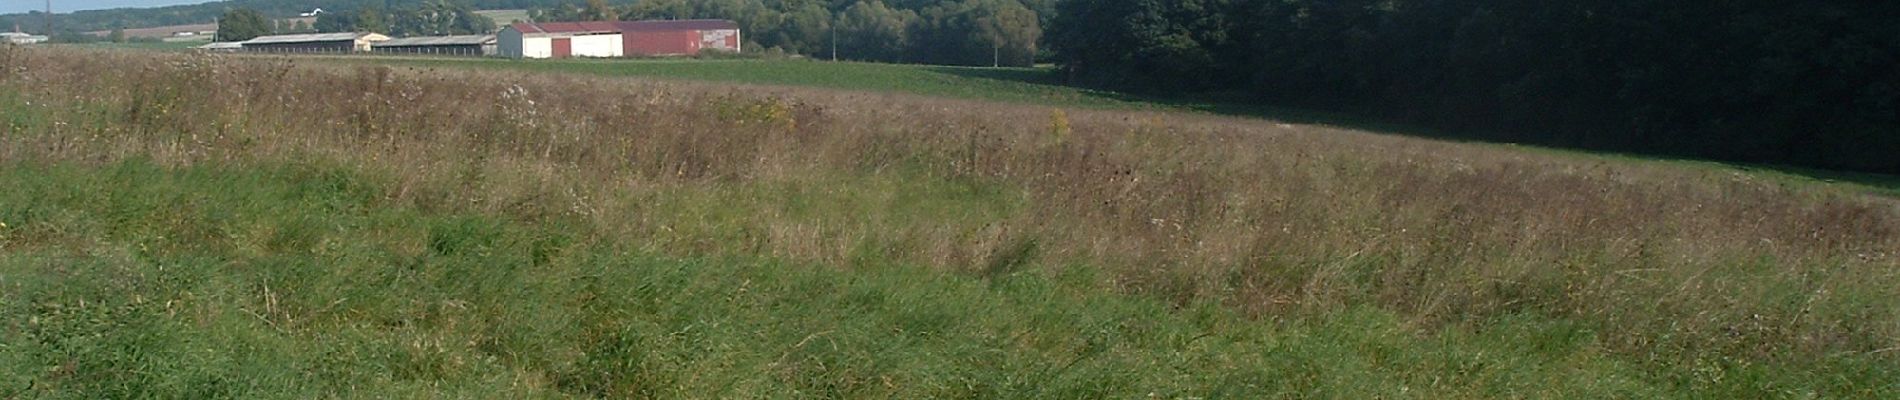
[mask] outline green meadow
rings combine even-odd
[[[1900,398],[1900,206],[1878,176],[1843,184],[1826,175],[1422,139],[1334,127],[1190,113],[1051,84],[1041,70],[989,70],[776,60],[510,61],[372,57],[363,62],[7,46],[0,60],[0,398],[1789,398]]]

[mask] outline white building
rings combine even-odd
[[[624,55],[624,44],[620,29],[612,22],[560,22],[539,24],[517,23],[503,28],[497,35],[498,55],[511,58],[555,58],[588,57],[596,58],[619,57]]]
[[[515,23],[503,28],[497,35],[498,55],[510,58],[554,58],[695,55],[704,50],[739,51],[741,42],[738,24],[725,20],[657,20],[651,21],[525,23]]]
[[[16,32],[0,32],[0,43],[21,44],[21,45],[42,43],[49,40],[48,36],[38,35],[33,35]]]
[[[231,42],[214,42],[195,47],[197,49],[210,52],[236,52],[242,50],[242,43],[233,41]]]

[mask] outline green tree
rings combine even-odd
[[[582,10],[581,19],[587,21],[614,21],[618,20],[619,14],[613,7],[608,5],[604,0],[586,0],[586,7]]]
[[[225,13],[219,18],[216,39],[220,41],[241,41],[270,34],[270,22],[262,14],[247,8],[235,8]]]
[[[839,17],[837,32],[838,52],[841,57],[854,60],[887,61],[902,61],[907,45],[907,29],[917,17],[916,12],[892,9],[879,0],[858,1],[843,11]]]
[[[925,8],[910,31],[909,60],[935,64],[1032,66],[1042,33],[1036,13],[1014,0],[964,0]]]
[[[466,4],[442,1],[424,3],[415,8],[395,10],[390,13],[391,23],[388,33],[397,36],[420,36],[453,35],[487,33],[495,30],[496,26],[493,20],[474,12]]]
[[[315,31],[324,33],[347,32],[352,31],[356,24],[355,20],[356,14],[347,12],[327,12],[318,15],[312,27]]]
[[[351,26],[351,31],[360,32],[390,32],[391,24],[389,17],[385,11],[381,9],[372,7],[367,7],[358,10]]]
[[[126,34],[123,28],[113,28],[108,35],[107,40],[114,43],[122,43],[126,42]]]

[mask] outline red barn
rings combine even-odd
[[[630,56],[683,55],[695,55],[704,49],[714,49],[739,53],[741,46],[740,32],[736,23],[726,20],[675,20],[671,21],[635,21],[617,23],[624,35],[623,41],[625,54]]]
[[[662,21],[591,22],[573,23],[516,23],[506,27],[497,35],[499,54],[513,58],[621,57],[630,56],[695,55],[707,49],[737,52],[741,50],[740,32],[736,23],[725,20],[668,20]]]

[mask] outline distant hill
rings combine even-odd
[[[215,32],[218,24],[212,23],[198,24],[172,25],[157,27],[124,29],[124,35],[129,38],[139,38],[143,37],[156,38],[176,37],[179,32],[188,32],[195,36],[200,33],[207,32]],[[109,34],[110,30],[99,30],[86,32],[96,36],[103,36]]]
[[[218,16],[228,9],[241,7],[256,10],[271,18],[291,18],[315,8],[337,11],[372,6],[406,7],[421,4],[423,0],[285,0],[232,0],[221,2],[148,8],[129,8],[79,11],[71,13],[54,13],[51,21],[55,32],[79,32],[106,31],[117,28],[132,29],[215,23]],[[578,2],[573,0],[471,0],[463,2],[475,9],[502,9],[515,10]],[[46,34],[44,12],[32,12],[0,15],[0,30],[9,30],[17,24],[24,32]]]

